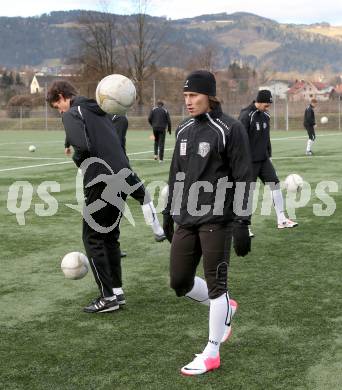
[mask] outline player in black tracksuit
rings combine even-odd
[[[140,178],[134,173],[130,178],[130,184],[133,186],[140,183],[140,185],[137,190],[132,193],[131,196],[140,203],[147,224],[150,225],[153,231],[156,242],[162,242],[166,238],[164,234],[163,230],[159,222],[156,211],[149,193],[146,190]],[[108,115],[113,123],[115,131],[119,137],[120,143],[123,149],[127,158],[126,149],[126,137],[128,126],[128,121],[126,115]],[[71,154],[70,143],[66,138],[65,143],[65,152],[67,155]],[[126,252],[121,251],[121,257],[126,257]]]
[[[122,147],[125,153],[126,153],[126,137],[128,126],[128,121],[126,115],[112,115],[114,116],[110,116],[112,122],[119,138]],[[66,155],[71,153],[70,147],[70,143],[69,143],[66,138],[65,143],[65,151]]]
[[[304,126],[306,130],[308,135],[308,139],[306,149],[306,155],[312,155],[312,146],[316,138],[315,131],[315,125],[316,125],[314,109],[316,107],[317,101],[316,99],[312,99],[309,106],[306,107],[304,114]]]
[[[165,234],[171,242],[170,283],[178,296],[186,296],[205,305],[210,305],[209,340],[205,349],[194,361],[181,369],[184,375],[196,375],[218,368],[220,364],[219,351],[220,343],[229,336],[232,311],[236,309],[236,302],[229,299],[227,282],[231,240],[233,235],[236,253],[244,257],[250,250],[250,240],[248,232],[250,213],[248,206],[249,187],[252,174],[248,139],[241,123],[221,111],[221,106],[214,97],[216,93],[216,80],[210,72],[196,71],[189,75],[184,86],[185,101],[191,117],[179,125],[176,132],[176,142],[169,174],[169,194],[166,208],[163,212]],[[196,276],[196,270],[202,255],[205,280]],[[238,187],[238,182],[243,182],[242,187]],[[174,232],[174,221],[178,226]],[[248,190],[244,191],[246,183]]]
[[[166,238],[164,232],[159,222],[156,210],[149,193],[148,192],[142,183],[139,188],[130,195],[140,203],[145,220],[146,224],[150,225],[154,234],[154,237],[157,242],[163,242]],[[127,157],[126,148],[126,137],[128,126],[128,121],[126,115],[113,115],[111,119],[118,136],[120,140],[121,145]],[[141,183],[140,179],[135,173],[134,177],[135,179],[135,183],[130,183],[133,185],[137,183]],[[126,252],[121,252],[122,257],[126,256]]]
[[[270,115],[267,111],[272,102],[272,96],[270,90],[259,90],[256,100],[248,106],[240,111],[239,119],[247,130],[252,158],[253,178],[254,183],[259,177],[263,183],[270,186],[272,196],[275,209],[277,215],[278,229],[287,228],[291,228],[299,225],[285,216],[283,197],[281,192],[279,180],[271,160],[272,154],[270,136]]]
[[[171,134],[171,122],[169,114],[162,101],[158,101],[157,106],[152,109],[149,115],[148,120],[153,129],[154,139],[154,158],[156,161],[159,157],[159,161],[162,162],[164,157],[164,149],[165,143],[166,127],[168,130],[169,134]]]
[[[82,168],[85,200],[85,206],[83,214],[83,241],[93,274],[100,291],[100,298],[94,300],[84,311],[93,313],[98,312],[112,311],[118,309],[120,304],[125,303],[122,287],[119,235],[119,223],[122,215],[125,198],[135,189],[139,189],[127,158],[120,144],[119,138],[114,131],[110,118],[97,104],[94,100],[77,95],[75,88],[67,81],[55,81],[48,90],[47,100],[50,105],[61,113],[66,135],[66,142],[73,147],[74,151],[73,159],[76,165]],[[90,165],[86,165],[88,161],[93,161]]]
[[[113,123],[119,137],[121,145],[124,150],[125,154],[126,152],[126,137],[128,126],[128,120],[126,115],[113,115],[111,119]]]

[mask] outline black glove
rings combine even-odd
[[[169,129],[168,132],[171,136],[171,129]]]
[[[172,238],[174,233],[174,222],[172,216],[168,213],[170,212],[163,212],[163,227],[164,233],[167,239],[170,243],[172,242]]]
[[[249,235],[249,231],[248,226],[244,221],[238,220],[233,223],[233,246],[237,256],[245,257],[251,250],[251,239]]]

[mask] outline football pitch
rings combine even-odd
[[[341,219],[342,215],[342,132],[318,132],[312,158],[305,156],[306,135],[304,131],[272,132],[273,162],[282,181],[290,173],[298,173],[312,187],[309,196],[295,211],[298,228],[277,230],[274,210],[269,216],[262,212],[262,190],[253,219],[252,252],[245,258],[239,258],[232,253],[229,277],[230,296],[238,301],[239,307],[233,322],[233,334],[230,340],[221,346],[221,369],[197,377],[182,377],[179,369],[193,359],[193,354],[201,352],[208,339],[208,308],[183,298],[177,298],[169,286],[169,242],[155,243],[150,227],[145,224],[139,204],[130,198],[128,204],[135,221],[135,227],[124,219],[121,225],[121,247],[128,255],[122,261],[126,307],[113,313],[85,314],[81,309],[99,294],[90,272],[83,280],[66,280],[60,269],[61,258],[70,251],[84,251],[81,239],[81,215],[66,204],[77,204],[75,193],[75,178],[77,170],[69,157],[64,156],[64,133],[60,131],[0,131],[1,244],[0,329],[0,389],[214,389],[269,390],[273,389],[300,390],[336,390],[342,388],[342,293],[341,289],[342,261]],[[174,143],[173,136],[167,136],[165,161],[162,165],[153,160],[151,131],[128,131],[127,146],[132,167],[147,184],[153,181],[166,181]],[[13,200],[13,183],[20,185],[24,183],[28,193]],[[40,193],[43,186],[50,194],[50,209]],[[27,148],[33,143],[37,151],[31,154]],[[197,272],[202,275],[201,264]]]

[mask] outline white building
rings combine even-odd
[[[50,84],[54,81],[60,79],[66,79],[66,77],[55,76],[49,75],[45,75],[35,74],[30,84],[30,93],[32,94],[44,92],[45,88],[48,88]]]
[[[289,85],[290,84],[285,81],[281,81],[273,80],[275,81],[271,81],[265,85],[259,86],[259,90],[266,89],[266,90],[270,90],[274,99],[286,99],[288,90],[289,90]]]

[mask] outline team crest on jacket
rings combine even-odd
[[[209,153],[210,149],[210,144],[207,142],[200,142],[198,148],[198,154],[202,157],[204,158]]]

